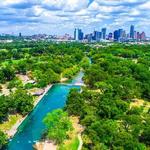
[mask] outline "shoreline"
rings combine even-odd
[[[12,139],[17,132],[18,130],[18,128],[26,118],[29,114],[30,113],[30,111],[27,115],[18,120],[17,121],[12,127],[10,130],[6,131],[5,132],[10,140]],[[35,100],[33,104],[34,106],[32,110],[34,110],[34,109],[37,105],[42,99],[45,95],[52,87],[54,84],[50,84],[44,88],[42,89],[44,89],[44,93],[41,95],[36,99]],[[58,83],[61,84],[65,84],[66,82],[67,81],[68,81],[68,79],[66,80],[65,78],[66,81],[60,82]],[[84,85],[79,85],[82,86]],[[61,79],[62,81],[62,78]]]
[[[52,142],[53,141],[47,140],[43,140],[45,141],[39,141],[34,144],[33,147],[35,150],[57,150],[57,145]]]
[[[9,139],[13,138],[16,133],[17,133],[18,129],[18,128],[27,117],[29,113],[26,115],[26,116],[20,119],[13,125],[11,129],[5,132],[7,135]],[[36,99],[35,100],[34,104],[32,105],[34,105],[33,110],[42,99],[48,91],[52,88],[53,84],[52,84],[48,85],[48,86],[44,88],[44,93],[41,95]]]

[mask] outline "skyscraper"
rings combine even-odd
[[[100,41],[101,37],[101,32],[97,31],[94,31],[93,38],[93,40],[98,41]]]
[[[118,40],[119,42],[123,42],[126,41],[126,34],[125,30],[121,29],[119,29],[118,32]]]
[[[87,39],[89,43],[90,41],[91,43],[93,36],[92,32],[91,34],[89,34],[85,35],[85,39]]]
[[[140,36],[141,37],[141,41],[142,41],[146,40],[146,36],[145,32],[142,32]]]
[[[134,39],[138,40],[137,39],[137,33],[138,32],[134,31]]]
[[[137,32],[137,41],[140,41],[141,37],[140,32]]]
[[[83,40],[84,35],[81,29],[79,29],[79,40]]]
[[[119,39],[120,38],[124,37],[123,36],[123,29],[119,29],[118,32]]]
[[[134,27],[135,26],[131,25],[130,30],[130,38],[134,39]]]
[[[19,37],[22,37],[22,35],[23,34],[19,33]]]
[[[127,31],[123,30],[123,35],[122,35],[125,40],[127,37],[126,32]]]
[[[75,29],[74,34],[74,38],[76,41],[81,40],[83,40],[83,33],[81,29]]]
[[[106,39],[106,28],[102,28],[101,35],[102,33],[102,39]]]
[[[108,35],[108,40],[112,40],[113,36],[113,33],[110,32]]]
[[[75,29],[74,34],[74,40],[78,40],[79,35],[77,34],[79,34],[78,29]]]
[[[116,30],[114,32],[114,41],[118,41],[119,39],[119,32],[120,31]]]

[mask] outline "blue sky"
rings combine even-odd
[[[129,31],[129,26],[134,23],[136,30],[141,31],[145,31],[149,37],[150,35],[150,29],[149,31],[150,23],[150,0],[0,0],[0,33],[13,33],[11,32],[17,33],[22,32],[22,34],[33,34],[38,33],[57,34],[62,35],[60,34],[68,33],[72,34],[75,27],[81,28],[85,33],[90,32],[94,30],[101,30],[102,27],[108,27],[108,32],[114,30],[118,28],[123,28]]]

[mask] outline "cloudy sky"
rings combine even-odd
[[[68,33],[72,34],[75,27],[79,27],[85,32],[92,32],[95,28],[95,30],[99,30],[103,27],[107,27],[108,31],[112,31],[118,28],[125,28],[128,32],[130,24],[134,24],[137,30],[142,31],[146,31],[147,35],[150,36],[150,29],[149,31],[150,23],[150,0],[0,0],[0,33],[10,33],[14,32],[16,35],[20,32],[25,35],[30,34],[38,33],[57,34],[62,35],[60,34]]]

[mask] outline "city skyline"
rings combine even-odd
[[[115,31],[107,32],[107,28],[103,28],[100,30],[94,30],[92,33],[84,34],[85,33],[81,30],[83,29],[75,28],[74,33],[74,40],[77,41],[87,40],[88,42],[95,41],[97,42],[104,41],[108,40],[112,42],[112,41],[117,42],[122,42],[135,41],[133,42],[138,41],[136,42],[141,41],[146,41],[147,39],[146,33],[144,31],[140,32],[137,30],[136,29],[134,25],[131,25],[129,31],[130,32],[128,32],[122,28],[117,29],[113,30]]]
[[[117,0],[81,0],[83,1],[75,0],[29,0],[7,0],[3,1],[1,0],[0,24],[1,23],[0,33],[14,33],[18,34],[20,31],[24,35],[29,35],[39,33],[44,33],[61,35],[65,33],[69,33],[69,34],[73,35],[72,31],[76,28],[81,28],[86,33],[90,32],[94,30],[98,30],[102,28],[107,27],[108,31],[109,32],[117,28],[123,28],[127,31],[129,31],[128,26],[133,23],[139,32],[145,31],[149,37],[150,35],[150,31],[148,30],[150,23],[149,21],[150,17],[150,13],[149,9],[150,5],[150,0],[121,0],[123,1]]]

